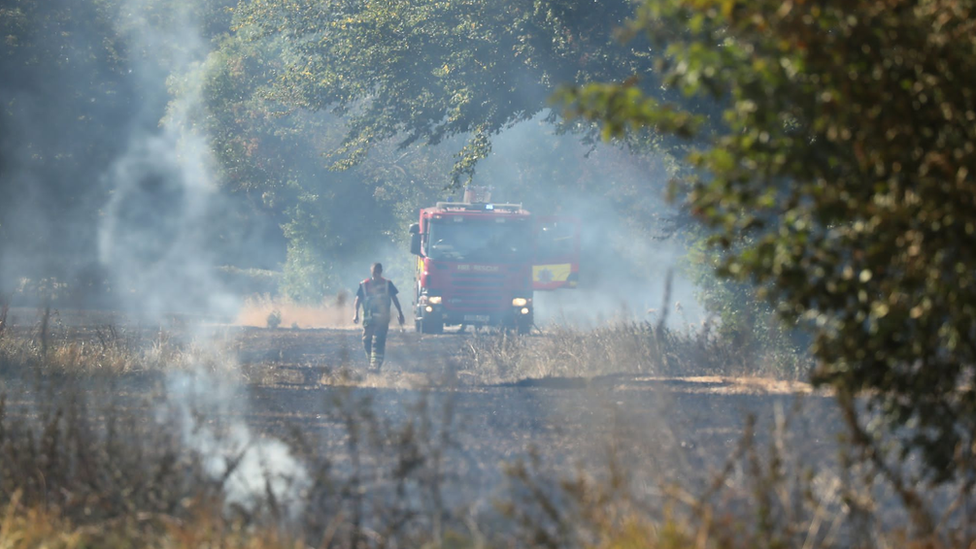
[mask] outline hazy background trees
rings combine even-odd
[[[98,226],[114,188],[107,175],[112,162],[125,152],[135,132],[156,130],[171,98],[166,83],[180,65],[167,51],[144,48],[131,38],[142,26],[134,19],[143,17],[159,28],[174,25],[173,1],[141,1],[136,11],[133,3],[114,0],[59,1],[14,0],[0,6],[0,75],[0,227],[0,294],[8,294],[24,285],[45,287],[44,293],[78,304],[100,301],[111,291],[104,267],[98,260]],[[185,6],[200,23],[201,33],[225,32],[229,21],[222,8],[230,2],[214,0]]]
[[[86,286],[98,281],[95,247],[95,218],[109,191],[100,180],[105,167],[126,143],[130,114],[140,108],[139,87],[127,69],[125,40],[112,28],[113,12],[102,2],[24,1],[0,7],[0,75],[0,95],[2,102],[0,118],[0,279],[18,274],[38,278],[59,277]],[[37,254],[36,250],[48,250],[50,254]]]

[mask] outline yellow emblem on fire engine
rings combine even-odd
[[[571,273],[571,264],[540,265],[533,265],[533,282],[547,283],[556,282],[563,282],[567,280]]]

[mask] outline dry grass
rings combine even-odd
[[[936,533],[916,538],[905,523],[888,518],[891,504],[880,476],[867,464],[851,462],[840,472],[813,461],[792,437],[791,418],[803,413],[802,408],[779,414],[764,434],[750,421],[720,470],[709,471],[698,486],[664,475],[654,461],[674,458],[658,443],[639,439],[646,426],[628,426],[608,437],[605,470],[582,470],[570,478],[555,474],[537,457],[505,464],[506,488],[489,496],[480,492],[460,501],[450,492],[454,473],[446,462],[470,458],[459,440],[465,426],[456,419],[452,399],[420,392],[411,408],[395,421],[383,416],[372,392],[354,386],[333,388],[321,410],[330,431],[315,434],[281,422],[276,440],[249,434],[241,410],[234,407],[241,395],[217,381],[246,382],[234,365],[235,343],[227,339],[179,339],[164,332],[135,335],[104,328],[80,339],[61,335],[51,314],[33,329],[16,335],[0,330],[0,378],[9,389],[15,380],[30,387],[13,402],[0,398],[0,547],[157,547],[280,548],[525,547],[609,549],[910,547],[934,549],[976,547],[965,515],[947,516]],[[553,328],[542,338],[483,333],[463,340],[463,357],[486,377],[501,380],[551,376],[593,376],[624,372],[652,376],[711,374],[710,382],[749,366],[751,360],[708,333],[677,332],[646,324],[612,324],[592,331]],[[150,386],[143,392],[119,391],[116,378],[149,371],[179,374],[184,385]],[[272,462],[287,464],[295,491],[285,489]],[[242,486],[250,488],[250,500],[234,495]]]
[[[795,381],[810,367],[809,360],[799,354],[773,351],[757,356],[739,349],[734,343],[723,339],[706,324],[700,328],[673,329],[663,325],[644,322],[614,321],[597,328],[584,330],[557,325],[547,328],[541,337],[520,337],[504,332],[477,334],[466,341],[460,356],[460,361],[489,382],[505,382],[529,378],[564,377],[591,377],[625,373],[652,376],[697,376],[704,375],[759,376]]]
[[[0,397],[0,508],[8,512],[0,528],[0,547],[158,546],[163,547],[287,547],[295,538],[312,547],[421,546],[441,539],[451,529],[464,529],[465,507],[449,507],[441,490],[447,478],[442,461],[454,445],[455,426],[450,404],[438,404],[421,395],[403,420],[392,423],[375,414],[371,397],[348,390],[333,391],[326,405],[328,420],[337,432],[326,441],[283,423],[277,439],[253,434],[244,422],[240,393],[217,378],[200,371],[170,379],[165,390],[158,387],[140,395],[111,384],[78,385],[79,376],[66,373],[37,377],[35,386],[12,403]],[[292,538],[278,536],[277,532],[292,532]],[[201,515],[219,522],[200,522]]]
[[[589,330],[556,325],[524,338],[502,331],[483,331],[458,337],[448,336],[432,337],[411,333],[392,333],[387,351],[401,361],[402,372],[427,372],[432,364],[449,364],[469,381],[486,384],[553,377],[590,378],[614,374],[666,377],[717,375],[795,381],[803,377],[809,367],[809,360],[796,352],[771,350],[758,355],[720,337],[708,324],[695,328],[672,329],[659,323],[613,321]],[[298,362],[314,370],[326,362],[333,371],[337,346],[358,353],[356,334],[305,330],[273,330],[212,326],[207,332],[187,325],[170,325],[165,328],[106,324],[79,328],[74,318],[70,327],[62,326],[58,311],[41,311],[34,326],[0,327],[0,372],[19,368],[36,373],[76,372],[100,377],[200,369],[259,383],[268,378],[261,373],[269,361],[295,369]],[[281,327],[301,322],[305,325],[347,324],[349,313],[342,302],[319,308],[300,307],[263,298],[250,301],[238,320],[240,324],[266,325],[269,311],[279,313]],[[261,349],[253,346],[258,333]]]
[[[527,544],[538,547],[639,548],[752,548],[785,549],[855,548],[976,549],[976,534],[970,528],[970,517],[947,511],[937,531],[925,532],[888,498],[891,490],[877,470],[864,463],[849,464],[839,474],[806,457],[791,437],[791,418],[803,411],[798,409],[778,416],[769,434],[756,432],[757,421],[752,417],[721,470],[710,471],[705,484],[692,491],[681,481],[662,477],[649,465],[636,465],[624,456],[631,441],[618,439],[610,444],[607,469],[597,476],[582,470],[573,478],[554,478],[548,475],[539,457],[507,466],[511,492],[502,509]]]
[[[40,506],[26,507],[17,494],[0,512],[0,547],[7,549],[88,549],[94,547],[105,549],[120,549],[134,547],[169,549],[194,549],[205,547],[216,549],[297,549],[306,547],[273,527],[243,529],[240,523],[229,521],[212,509],[203,509],[184,520],[176,520],[169,516],[144,513],[91,525],[77,526],[57,509]]]
[[[58,310],[47,308],[38,312],[34,324],[7,324],[7,309],[0,299],[0,375],[12,378],[34,378],[38,376],[66,375],[93,378],[123,377],[176,372],[203,371],[245,380],[248,373],[238,365],[237,355],[238,342],[231,331],[195,328],[181,320],[171,320],[165,327],[161,324],[145,326],[138,324],[82,323],[75,317],[66,325]]]
[[[86,337],[69,337],[66,332],[59,333],[48,326],[40,326],[24,335],[0,337],[0,375],[27,377],[41,375],[79,375],[96,378],[149,374],[160,374],[177,371],[206,371],[240,378],[245,374],[238,365],[234,353],[235,342],[227,337],[182,339],[162,330],[155,331],[151,336],[123,334],[110,325],[95,330]]]

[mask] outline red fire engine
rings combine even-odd
[[[469,187],[462,202],[438,202],[435,207],[421,209],[419,223],[411,225],[411,252],[418,256],[414,305],[417,331],[423,333],[442,333],[445,325],[488,325],[509,327],[526,334],[534,323],[533,292],[577,287],[580,241],[580,222],[574,218],[558,216],[535,216],[518,204],[493,204],[486,190]]]

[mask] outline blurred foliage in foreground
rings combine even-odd
[[[680,132],[700,131],[708,145],[690,157],[699,172],[690,181],[689,201],[695,215],[716,231],[711,243],[729,252],[720,272],[756,283],[784,317],[815,327],[816,381],[836,388],[843,396],[864,393],[898,438],[902,458],[917,448],[929,466],[925,476],[935,481],[971,475],[976,427],[976,346],[976,258],[972,244],[976,228],[974,184],[976,116],[976,36],[972,2],[940,0],[918,2],[865,0],[850,2],[669,0],[644,3],[630,25],[630,33],[648,33],[668,46],[668,83],[691,95],[713,96],[727,103],[723,122],[704,125],[691,114],[673,114],[628,85],[596,85],[566,91],[561,98],[578,114],[605,121],[608,136],[649,124]]]

